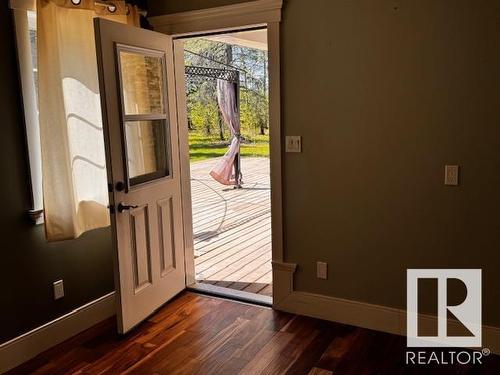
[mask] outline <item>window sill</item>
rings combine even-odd
[[[32,223],[36,225],[39,225],[44,223],[44,211],[42,210],[29,210],[27,213]]]

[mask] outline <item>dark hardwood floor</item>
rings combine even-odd
[[[12,374],[165,374],[389,374],[464,374],[473,373],[500,374],[500,357],[491,355],[484,359],[483,365],[475,367],[462,365],[430,367],[422,366],[405,366],[405,339],[399,336],[278,312],[271,309],[188,293],[183,293],[126,336],[117,335],[113,319],[106,321],[46,352],[10,372]]]

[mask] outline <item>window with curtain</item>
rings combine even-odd
[[[18,1],[11,1],[11,7],[13,10],[14,21],[16,33],[16,41],[19,64],[20,80],[23,99],[25,123],[30,171],[32,196],[31,209],[29,213],[34,222],[38,224],[43,222],[42,172],[41,167],[40,135],[39,131],[38,108],[38,100],[37,96],[38,90],[37,50],[36,13],[35,11],[34,2]]]
[[[119,0],[108,2],[89,0],[11,0],[16,29],[16,35],[25,117],[27,141],[29,156],[32,192],[32,208],[30,215],[36,223],[44,222],[47,240],[52,241],[76,238],[86,231],[109,225],[107,182],[104,147],[93,23],[94,17],[100,17],[123,23],[139,26],[139,14],[137,8]]]

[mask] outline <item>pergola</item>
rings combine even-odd
[[[207,67],[197,66],[185,66],[185,72],[186,76],[194,77],[198,77],[206,79],[219,80],[224,80],[234,84],[238,113],[240,106],[240,71],[233,69],[224,69]],[[238,149],[237,157],[234,160],[235,188],[242,188],[242,178],[240,157],[240,153]],[[233,137],[240,137],[240,134],[233,134]]]

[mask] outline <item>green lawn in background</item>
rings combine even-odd
[[[229,144],[229,140],[222,141],[216,136],[209,136],[194,132],[190,132],[189,135],[190,157],[191,162],[199,161],[217,157],[223,156],[228,149]],[[269,155],[269,135],[256,135],[251,137],[245,136],[241,146],[241,156],[268,157]]]

